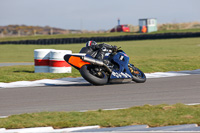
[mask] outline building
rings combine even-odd
[[[139,19],[139,31],[142,33],[148,33],[152,32],[157,31],[157,20],[154,18],[146,18],[144,19]]]

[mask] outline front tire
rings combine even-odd
[[[129,69],[133,77],[132,80],[137,83],[144,83],[146,81],[146,77],[144,73],[139,69],[133,66],[131,67],[129,67]]]
[[[101,77],[97,76],[92,74],[91,69],[92,71],[92,66],[90,65],[85,65],[81,67],[79,71],[80,71],[80,73],[84,79],[91,83],[91,84],[96,85],[103,85],[107,84],[108,80],[108,78],[106,74],[104,73],[106,72],[101,71],[101,75],[102,73]]]

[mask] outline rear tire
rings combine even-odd
[[[102,72],[102,77],[98,77],[94,75],[90,72],[90,66],[92,65],[85,65],[81,67],[80,70],[79,70],[83,78],[89,82],[94,85],[103,85],[107,84],[108,80],[108,78],[106,74],[104,73],[106,72]]]
[[[133,77],[132,80],[137,83],[144,83],[146,81],[146,77],[144,73],[139,69],[133,66],[134,67],[129,67],[129,69]]]

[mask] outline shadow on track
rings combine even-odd
[[[55,84],[51,83],[53,84],[49,83],[45,83],[45,86],[58,86],[63,87],[61,86],[66,87],[71,87],[75,86],[73,87],[77,86],[75,87],[80,86],[80,87],[83,86],[89,86],[87,87],[92,86],[92,87],[96,86],[88,82],[84,82],[86,83],[77,83],[79,84],[76,83],[72,84],[74,83],[70,84]],[[109,83],[104,85],[97,85],[100,86],[111,86],[115,85],[130,84],[136,84],[136,83],[132,81],[130,82],[116,83],[117,82],[113,83]]]

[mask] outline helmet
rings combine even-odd
[[[94,45],[96,45],[98,44],[94,41],[89,41],[86,43],[86,47]]]

